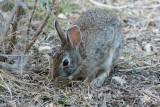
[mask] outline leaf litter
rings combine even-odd
[[[114,69],[110,75],[101,87],[91,87],[84,84],[80,81],[67,81],[64,83],[55,84],[50,80],[51,62],[51,58],[58,48],[60,44],[60,41],[53,26],[53,31],[50,31],[48,35],[42,33],[28,53],[27,56],[23,56],[23,66],[17,65],[13,63],[20,62],[22,57],[8,56],[4,56],[9,59],[10,64],[4,63],[6,67],[4,68],[0,67],[0,105],[3,107],[23,107],[21,106],[29,107],[33,106],[38,107],[60,107],[67,106],[76,107],[80,106],[97,107],[119,107],[123,106],[128,107],[132,106],[133,107],[156,107],[160,106],[160,65],[159,61],[160,57],[160,14],[160,0],[129,0],[120,0],[122,1],[114,0],[83,0],[83,4],[81,0],[76,0],[71,3],[76,4],[78,11],[74,12],[70,12],[66,14],[59,14],[60,19],[59,19],[65,29],[70,26],[70,23],[77,18],[80,14],[88,9],[95,8],[101,8],[105,9],[109,8],[109,11],[118,16],[124,28],[125,38],[125,45],[123,53],[117,62]],[[24,39],[21,39],[23,33],[19,27],[17,35],[18,42],[15,47],[14,55],[22,54],[21,52],[25,46]],[[30,29],[31,35],[35,33],[34,29],[38,29],[37,25],[40,25],[41,21],[37,20],[31,22],[33,25],[31,31]],[[16,72],[12,72],[13,68],[17,70],[23,70],[23,75]],[[27,40],[31,41],[34,37],[32,35],[28,38],[25,34]],[[23,24],[25,25],[21,25],[23,28],[27,28],[27,25]],[[0,52],[4,49],[0,46]],[[113,78],[117,81],[112,81]],[[28,29],[22,29],[25,31]],[[43,29],[45,33],[46,29]],[[2,63],[3,59],[0,59]],[[33,24],[36,23],[36,26]],[[25,18],[21,20],[25,20]]]

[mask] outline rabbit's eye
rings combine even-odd
[[[68,59],[65,59],[63,62],[63,66],[68,66],[69,62]]]

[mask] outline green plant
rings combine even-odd
[[[66,104],[67,97],[62,95],[63,96],[60,96],[59,100],[58,98],[58,103],[61,104]]]

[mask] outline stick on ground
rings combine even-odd
[[[28,26],[27,35],[29,35],[30,28],[32,19],[34,13],[36,8],[37,0],[35,0],[34,7],[30,17],[29,20]]]
[[[24,53],[28,52],[28,51],[37,39],[39,36],[39,35],[44,27],[46,25],[50,15],[50,12],[48,10],[47,15],[41,26],[40,26],[35,35],[33,40],[31,42],[26,48],[24,51]]]

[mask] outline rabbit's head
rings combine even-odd
[[[79,52],[79,45],[81,41],[81,33],[79,27],[75,25],[68,29],[66,33],[64,33],[64,32],[60,26],[58,22],[59,21],[55,21],[55,27],[59,36],[61,40],[61,46],[58,51],[54,54],[53,59],[53,78],[60,76],[67,77],[75,75],[78,73],[78,69],[81,63],[81,58]]]

